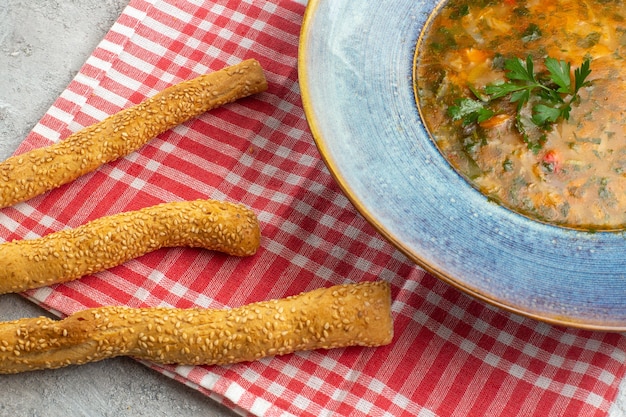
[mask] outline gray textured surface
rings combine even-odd
[[[4,159],[13,153],[15,149],[67,85],[123,9],[129,0],[0,0],[0,159]],[[45,416],[49,417],[100,416],[158,417],[165,416],[210,416],[223,417],[237,415],[186,386],[161,375],[130,359],[120,358],[102,362],[57,370],[0,377],[0,416]],[[1,295],[0,300],[0,320],[8,320],[45,314],[42,310],[16,295]],[[626,417],[626,383],[623,382],[619,397],[610,413],[612,417]]]
[[[128,0],[0,0],[0,160],[10,155],[64,89],[121,12]],[[194,390],[168,378],[130,359],[119,358],[97,363],[51,371],[29,373],[0,377],[0,416],[50,417],[99,416],[148,416],[152,417],[179,416],[232,416],[236,414]],[[0,321],[44,315],[42,310],[16,295],[1,295],[0,300]]]

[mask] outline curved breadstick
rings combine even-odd
[[[26,200],[67,183],[107,163],[133,152],[161,133],[207,111],[238,99],[267,90],[267,83],[262,69],[256,60],[250,59],[238,64],[170,87],[134,107],[123,110],[52,145],[13,156],[0,163],[0,208]]]
[[[267,356],[282,355],[296,351],[354,346],[378,346],[390,343],[393,336],[389,285],[382,281],[337,286],[320,289],[283,299],[261,302],[229,310],[152,308],[103,307],[80,312],[58,321],[43,317],[23,319],[0,324],[0,373],[14,373],[39,369],[47,369],[96,361],[117,356],[129,356],[164,364],[203,365],[224,364],[255,360]]]
[[[17,240],[0,244],[0,293],[14,292],[68,281],[112,267],[162,247],[184,246],[199,247],[224,252],[231,255],[246,256],[254,254],[260,244],[260,233],[258,221],[254,213],[243,205],[210,200],[165,203],[135,211],[121,213],[96,219],[79,227],[51,233],[43,237],[29,240]]]

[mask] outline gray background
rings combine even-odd
[[[129,0],[0,0],[0,160],[10,156],[67,85],[122,11]],[[29,373],[0,377],[0,416],[46,416],[50,417],[99,416],[208,416],[225,417],[237,415],[194,390],[168,378],[128,358],[118,358],[97,363],[51,371]],[[0,321],[47,314],[18,295],[1,295],[0,300]],[[610,413],[611,417],[626,417],[626,385],[623,381],[620,394]]]

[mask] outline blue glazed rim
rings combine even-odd
[[[534,221],[491,202],[472,187],[450,167],[430,138],[420,119],[413,88],[413,63],[416,45],[422,30],[439,0],[388,0],[309,0],[301,32],[298,69],[304,110],[317,147],[331,174],[355,207],[382,235],[409,258],[430,273],[470,295],[509,311],[553,324],[602,331],[626,331],[626,235],[622,232],[584,232],[549,225]]]

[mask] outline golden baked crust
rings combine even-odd
[[[102,165],[126,155],[138,149],[158,135],[173,127],[210,110],[241,98],[267,90],[267,83],[263,71],[258,61],[252,59],[172,86],[139,104],[119,112],[93,125],[76,132],[60,142],[13,156],[0,163],[0,209],[31,198],[72,181],[80,176],[95,170]]]
[[[260,243],[260,228],[255,214],[248,208],[240,204],[211,200],[197,200],[165,203],[135,211],[125,212],[100,218],[73,229],[68,229],[52,233],[40,238],[27,240],[17,240],[0,244],[0,293],[19,292],[24,290],[68,281],[112,267],[160,248],[177,246],[200,247],[238,256],[248,256],[255,253]]]
[[[0,373],[13,373],[87,363],[117,356],[129,356],[164,364],[202,365],[225,364],[254,360],[268,356],[281,355],[303,350],[326,349],[350,346],[379,346],[391,343],[393,332],[389,283],[382,281],[341,285],[319,289],[282,299],[255,303],[232,309],[195,309],[104,307],[82,311],[59,321],[43,317],[22,319],[10,322],[0,323]]]

